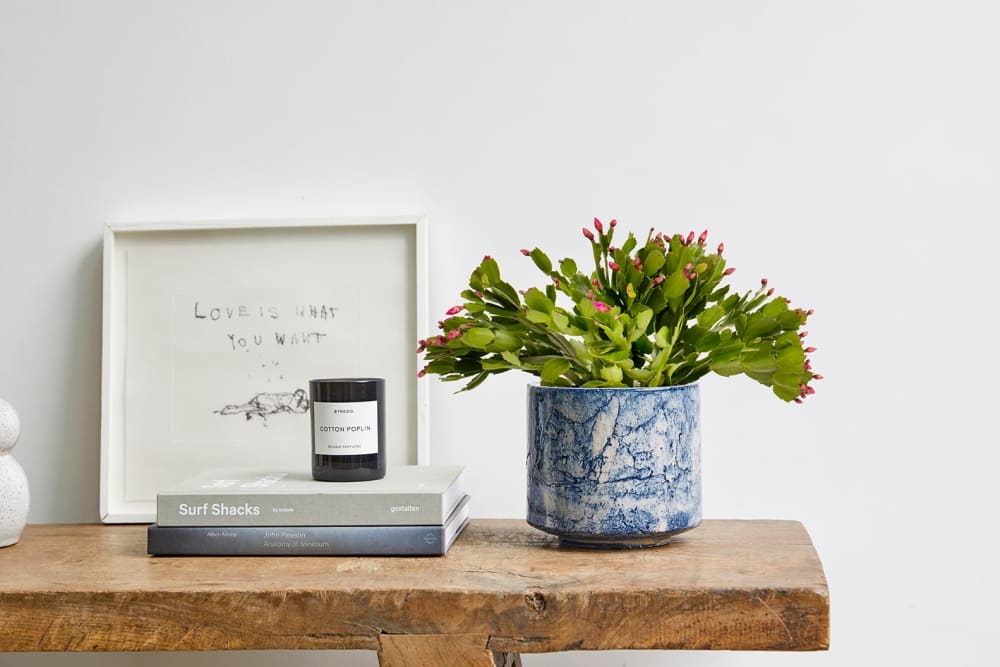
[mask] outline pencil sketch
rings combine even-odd
[[[302,414],[309,411],[309,402],[304,389],[298,389],[293,392],[267,392],[256,394],[244,404],[229,404],[214,413],[222,415],[245,415],[245,419],[249,421],[255,416],[259,417],[263,425],[267,426],[267,416],[284,413]]]

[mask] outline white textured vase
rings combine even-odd
[[[18,416],[12,405],[0,398],[0,547],[10,546],[19,540],[27,519],[29,504],[29,489],[27,479],[22,467],[10,453],[19,438],[20,424]]]

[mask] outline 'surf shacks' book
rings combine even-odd
[[[233,469],[212,469],[157,494],[157,525],[162,526],[282,526],[370,526],[374,525],[441,526],[464,494],[462,486],[462,466],[433,465],[415,466],[389,466],[383,480],[341,483],[314,481],[308,471],[278,472]]]
[[[443,525],[299,526],[159,526],[155,524],[148,527],[147,552],[154,555],[201,556],[223,555],[228,556],[422,556],[443,555],[468,522],[468,496],[464,496]]]

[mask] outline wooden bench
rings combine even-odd
[[[381,665],[515,665],[520,653],[578,650],[643,649],[817,650],[828,647],[829,617],[828,589],[820,561],[802,524],[789,521],[708,521],[662,548],[627,551],[591,551],[560,548],[556,539],[515,520],[473,520],[445,557],[411,558],[307,557],[150,557],[145,554],[145,526],[29,525],[18,544],[0,551],[0,651],[178,651],[258,649],[376,649]]]

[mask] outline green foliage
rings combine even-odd
[[[651,231],[641,245],[631,232],[620,248],[612,245],[616,221],[606,227],[596,219],[593,232],[586,227],[583,234],[591,244],[595,268],[588,274],[580,271],[576,261],[567,257],[554,263],[541,249],[521,250],[549,280],[545,287],[519,291],[502,279],[498,262],[487,255],[473,271],[461,305],[453,306],[440,324],[443,333],[420,341],[419,351],[428,362],[421,374],[436,374],[446,381],[467,380],[464,390],[476,387],[491,375],[514,369],[540,376],[542,385],[576,387],[621,387],[679,385],[694,382],[711,371],[724,376],[743,374],[766,386],[784,401],[799,401],[813,392],[811,382],[821,377],[812,371],[802,329],[812,311],[793,309],[762,280],[759,290],[734,295],[722,281],[734,271],[726,266],[721,243],[715,253],[706,251],[707,234],[665,235]],[[568,299],[568,308],[557,303],[559,293]]]

